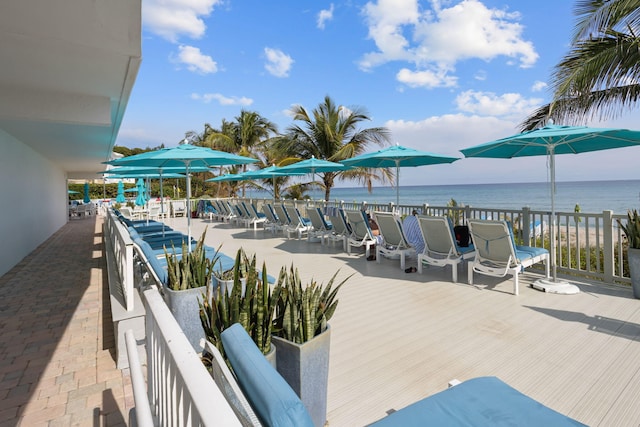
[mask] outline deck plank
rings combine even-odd
[[[357,250],[349,257],[339,245],[327,246],[263,232],[198,219],[192,222],[192,235],[197,236],[208,226],[207,243],[215,247],[223,243],[222,252],[232,256],[239,246],[257,254],[259,262],[266,261],[269,274],[276,276],[281,266],[296,265],[304,282],[313,278],[325,284],[338,269],[340,279],[353,274],[339,293],[339,306],[331,322],[332,332],[328,406],[328,421],[332,427],[366,425],[385,416],[387,411],[400,408],[445,389],[451,379],[465,380],[484,375],[496,376],[531,397],[560,412],[592,426],[635,425],[640,424],[640,405],[635,404],[640,391],[640,305],[628,288],[575,280],[583,291],[577,295],[544,294],[527,286],[540,275],[528,272],[521,277],[520,296],[511,295],[512,281],[475,275],[474,286],[466,285],[466,268],[459,270],[459,284],[451,283],[451,269],[427,268],[423,275],[401,271],[397,261],[366,262],[362,252]],[[187,222],[177,217],[171,225],[183,230]]]

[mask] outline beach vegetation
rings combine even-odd
[[[577,0],[574,11],[576,22],[572,41],[568,52],[555,67],[551,75],[550,86],[553,91],[553,98],[551,102],[535,110],[520,126],[522,131],[535,129],[544,125],[550,119],[559,124],[582,124],[592,119],[606,120],[616,118],[626,111],[634,108],[640,94],[640,85],[637,80],[640,73],[640,52],[637,47],[640,41],[640,32],[638,32],[638,11],[640,7],[640,0],[613,0],[609,1],[593,0]]]
[[[295,123],[290,126],[281,138],[274,139],[275,149],[286,154],[287,158],[280,162],[281,166],[313,157],[327,161],[338,162],[364,153],[371,143],[384,147],[390,140],[390,133],[388,129],[383,127],[360,128],[362,123],[371,119],[362,107],[348,107],[337,104],[328,95],[316,108],[311,111],[300,105],[296,105],[291,110]],[[321,172],[317,174],[320,178],[325,190],[325,201],[329,200],[332,187],[338,179],[351,179],[364,184],[370,189],[374,181],[386,182],[393,178],[393,173],[388,170],[381,170],[357,168],[347,171]]]

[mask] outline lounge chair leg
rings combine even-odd
[[[422,260],[419,255],[417,261],[417,269],[420,274],[424,273],[423,272],[423,267]]]
[[[468,275],[468,283],[469,285],[473,285],[473,272],[472,261],[470,261],[467,263]]]
[[[519,274],[520,273],[516,272],[514,274],[514,281],[513,279],[514,285],[514,295],[519,295],[518,278]]]
[[[454,263],[456,264],[451,264],[452,270],[452,279],[454,283],[457,283],[458,271],[458,263]]]
[[[378,244],[376,247],[376,262],[379,263],[380,263],[381,255],[380,251],[380,247]],[[367,258],[368,260],[368,256],[367,254]],[[368,250],[368,245],[367,248]]]
[[[400,261],[401,266],[401,270],[405,271],[405,254],[403,253],[401,253],[400,257],[401,257]]]

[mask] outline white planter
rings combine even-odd
[[[640,299],[640,249],[628,248],[628,261],[633,292],[634,298]]]
[[[168,288],[164,288],[167,305],[190,342],[194,349],[197,353],[201,352],[200,341],[205,335],[201,322],[199,314],[199,305],[198,300],[202,301],[203,296],[206,292],[206,286],[203,287],[177,291],[172,290]]]
[[[272,341],[277,347],[276,357],[277,361],[277,370],[292,388],[300,398],[310,415],[316,427],[322,427],[326,424],[328,376],[330,349],[330,330],[329,325],[325,331],[304,344],[297,344],[279,337],[273,336]]]
[[[221,289],[221,291],[226,291],[228,295],[230,295],[233,289],[234,284],[234,280],[224,280],[216,278],[217,284]],[[241,291],[241,295],[244,296],[246,292],[246,285],[247,279],[243,277],[240,281],[242,287]]]

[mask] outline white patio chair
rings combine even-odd
[[[370,250],[372,246],[376,245],[377,241],[373,234],[369,225],[369,222],[365,212],[360,210],[354,211],[345,210],[344,212],[347,218],[351,231],[346,241],[348,254],[351,254],[351,247],[365,247],[365,254],[368,259],[370,255]]]
[[[519,295],[518,282],[518,275],[523,272],[525,268],[540,262],[544,262],[546,277],[549,278],[549,253],[546,249],[542,248],[515,245],[513,231],[508,222],[501,220],[469,220],[469,227],[475,249],[475,258],[469,262],[468,280],[469,284],[473,284],[473,272],[496,277],[503,277],[509,274],[513,276],[514,295]]]
[[[468,247],[460,247],[456,241],[452,223],[450,217],[432,216],[418,216],[418,223],[424,240],[425,246],[424,251],[418,255],[418,272],[423,273],[423,265],[427,265],[439,267],[445,267],[451,264],[452,272],[452,281],[456,284],[458,276],[458,265],[464,263],[462,261],[472,259],[475,255],[473,244]]]
[[[381,256],[392,257],[399,256],[400,260],[400,268],[404,271],[407,257],[415,254],[415,250],[407,241],[403,231],[401,223],[393,213],[385,212],[374,212],[374,218],[378,226],[384,242],[376,245],[376,261],[380,264]]]

